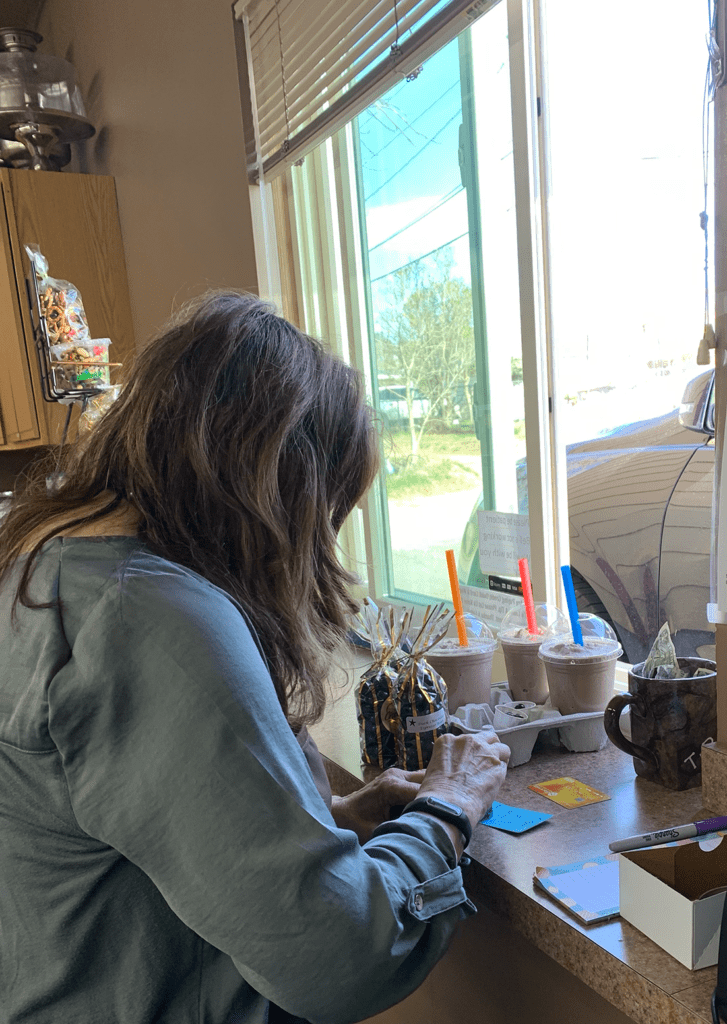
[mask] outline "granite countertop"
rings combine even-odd
[[[554,814],[548,823],[517,836],[479,825],[471,845],[473,861],[466,880],[473,896],[494,912],[503,915],[521,934],[639,1024],[694,1024],[711,1023],[710,999],[716,982],[716,967],[690,971],[621,917],[586,927],[533,886],[533,868],[568,863],[609,854],[608,843],[614,839],[709,816],[702,806],[700,788],[676,794],[635,776],[631,758],[610,745],[597,753],[536,753],[529,762],[510,771],[498,796],[499,801]],[[569,811],[529,790],[527,785],[568,774],[608,794],[612,799]]]
[[[507,920],[516,930],[638,1024],[711,1024],[710,1000],[716,981],[716,967],[690,971],[621,917],[586,927],[532,884],[534,867],[569,863],[609,854],[608,843],[614,839],[711,816],[702,806],[701,788],[675,793],[635,776],[632,759],[608,743],[600,752],[584,753],[535,749],[531,761],[510,770],[497,798],[501,802],[553,814],[548,822],[517,836],[478,825],[468,851],[473,861],[465,871],[467,889],[476,901]],[[326,759],[334,791],[344,795],[361,785],[357,730],[352,697],[335,703],[313,735]],[[570,775],[610,795],[610,800],[568,810],[528,789],[528,784]]]

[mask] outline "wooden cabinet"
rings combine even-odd
[[[0,452],[60,443],[68,407],[43,400],[39,364],[33,333],[26,282],[32,270],[24,246],[35,243],[47,259],[51,276],[72,282],[81,293],[91,334],[95,338],[110,338],[109,361],[128,364],[135,350],[125,264],[113,178],[60,172],[0,169],[0,419]],[[76,403],[71,423],[80,415]]]

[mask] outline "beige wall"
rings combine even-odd
[[[115,176],[137,342],[142,345],[176,305],[210,287],[232,287],[257,290],[248,189],[246,181],[239,84],[230,0],[46,0],[36,28],[45,37],[40,49],[69,59],[74,64],[89,117],[98,131],[90,141],[73,146],[74,159],[68,169]]]

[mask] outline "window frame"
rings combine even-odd
[[[270,299],[308,330],[324,337],[335,352],[365,372],[370,400],[374,400],[371,387],[364,270],[364,259],[356,217],[360,213],[350,124],[305,158],[315,171],[306,178],[313,196],[290,187],[287,173],[274,180],[250,185],[261,296]],[[522,333],[531,550],[531,576],[537,598],[554,603],[561,601],[558,567],[563,530],[556,530],[554,473],[551,466],[556,449],[550,398],[552,394],[546,305],[544,208],[542,200],[542,117],[538,117],[537,0],[499,0],[507,6],[517,215],[517,244],[520,273],[520,310]],[[377,602],[426,606],[422,596],[394,590],[389,569],[391,563],[385,504],[385,489],[377,482],[342,531],[341,546],[349,566],[365,579],[366,590]],[[321,219],[318,237],[333,229],[344,264],[334,269],[320,246],[312,253],[303,245],[309,286],[315,274],[327,276],[326,288],[315,291],[331,300],[317,310],[301,310],[301,296],[311,292],[289,267],[296,222],[306,221],[311,239],[315,209]],[[288,243],[278,247],[278,236]],[[483,17],[496,5],[488,4]],[[326,153],[325,168],[320,154]]]
[[[536,598],[565,607],[559,565],[569,562],[568,496],[565,446],[560,441],[558,394],[548,272],[548,105],[546,91],[547,50],[542,25],[541,0],[498,0],[506,5],[508,26],[522,347],[531,548],[530,567]],[[327,267],[323,245],[310,255],[312,272],[327,273],[330,308],[315,312],[301,310],[301,280],[296,280],[297,268],[291,270],[296,213],[293,195],[283,198],[292,169],[274,182],[250,185],[256,224],[256,256],[260,269],[261,293],[281,306],[286,315],[305,328],[326,338],[336,353],[364,371],[371,401],[372,396],[366,308],[368,289],[364,287],[364,254],[356,221],[359,215],[351,125],[327,140],[320,150],[306,157],[306,164],[313,167],[312,184],[321,229],[332,230],[338,239],[339,265]],[[378,481],[341,531],[341,547],[349,567],[364,579],[362,590],[379,603],[422,606],[427,602],[416,594],[392,593],[384,489]],[[281,247],[271,249],[280,259],[271,259],[270,241],[276,227]],[[624,686],[626,666],[619,662],[616,680]],[[312,228],[312,199],[308,195],[306,209]],[[488,4],[482,15],[486,17],[495,4]]]

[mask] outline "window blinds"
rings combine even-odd
[[[415,75],[418,65],[498,1],[492,0],[339,0],[238,0],[234,7],[235,17],[243,22],[248,79],[252,103],[255,160],[249,171],[251,180],[278,175],[364,109],[402,77]]]

